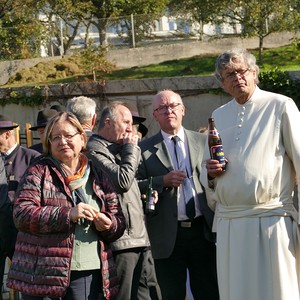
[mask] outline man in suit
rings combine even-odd
[[[147,180],[151,175],[153,179],[153,189],[158,190],[158,199],[155,216],[146,216],[147,227],[154,259],[157,278],[161,291],[163,300],[184,300],[186,296],[186,279],[188,270],[190,281],[190,287],[195,300],[219,300],[216,271],[216,254],[214,237],[210,230],[213,218],[213,212],[208,207],[204,191],[200,183],[201,164],[206,136],[200,133],[187,130],[182,126],[182,121],[185,111],[180,95],[170,90],[165,90],[156,94],[153,100],[153,116],[160,126],[161,130],[155,135],[145,140],[140,143],[142,157],[138,172],[139,185],[142,193],[146,193],[147,185]],[[184,163],[184,168],[180,168],[179,155]],[[175,144],[174,137],[178,137]],[[177,146],[181,149],[180,155]],[[186,195],[192,191],[191,196]],[[188,191],[184,188],[188,185]]]
[[[17,230],[14,225],[12,213],[12,207],[14,200],[14,196],[20,180],[26,169],[33,160],[41,154],[34,150],[23,147],[17,144],[14,132],[14,128],[19,126],[6,118],[2,115],[0,115],[0,150],[1,158],[4,163],[5,173],[8,187],[5,187],[8,191],[3,194],[1,192],[0,205],[1,218],[5,220],[1,220],[0,237],[0,274],[1,276],[4,272],[6,256],[12,259],[17,234]],[[0,279],[2,285],[3,276]]]
[[[0,159],[0,232],[6,232],[7,230],[6,225],[7,227],[6,213],[7,209],[5,207],[6,203],[8,203],[7,198],[7,183],[5,170],[4,165],[4,163],[2,159]],[[2,288],[4,273],[5,259],[7,258],[3,255],[0,255],[0,275],[1,285],[0,300],[2,300]],[[2,234],[0,236],[0,253],[4,253],[4,248],[6,241],[6,235]]]

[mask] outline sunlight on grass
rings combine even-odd
[[[126,80],[152,78],[174,77],[185,76],[202,76],[213,75],[214,71],[214,67],[217,55],[199,55],[193,57],[168,61],[158,64],[152,64],[147,66],[135,67],[127,69],[114,70],[109,74],[98,73],[97,76],[100,80]],[[298,50],[295,45],[289,45],[271,49],[267,49],[263,51],[263,64],[260,68],[262,72],[270,71],[276,68],[282,71],[291,71],[300,70],[300,55]],[[32,81],[34,82],[26,82],[25,84],[21,84],[16,81],[10,84],[9,86],[25,86],[35,84],[56,84],[76,82],[92,81],[92,74],[81,74],[83,75],[70,76],[59,79],[50,79],[46,82]],[[251,51],[258,59],[258,50],[251,50]]]
[[[190,76],[202,76],[213,75],[214,71],[214,67],[217,55],[207,55],[205,56],[194,56],[194,57],[177,60],[167,61],[156,65],[152,65],[114,71],[110,74],[104,76],[104,79],[110,80],[125,79],[135,79],[159,77]],[[300,56],[299,51],[294,45],[289,45],[276,48],[264,50],[263,55],[263,64],[260,68],[262,72],[268,71],[274,69],[276,66],[279,70],[288,71],[300,70]],[[253,50],[252,52],[258,59],[258,50]]]

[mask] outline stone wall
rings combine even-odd
[[[145,125],[149,128],[149,136],[154,134],[159,129],[152,115],[151,99],[159,90],[170,89],[180,94],[186,107],[186,115],[183,122],[185,127],[189,129],[196,130],[207,125],[207,120],[213,110],[225,103],[232,98],[224,94],[220,88],[219,84],[213,76],[184,76],[182,77],[145,79],[137,80],[123,80],[82,83],[72,83],[56,85],[43,86],[40,91],[43,99],[43,103],[37,107],[26,106],[19,104],[5,104],[5,101],[10,99],[11,92],[21,93],[29,96],[36,92],[34,87],[10,88],[0,88],[0,114],[4,114],[21,126],[21,134],[24,135],[25,131],[25,124],[28,122],[34,125],[38,111],[53,104],[60,104],[65,105],[68,99],[76,96],[85,95],[92,98],[96,101],[98,114],[109,101],[119,100],[127,102],[131,107],[141,115],[146,117]],[[296,79],[300,79],[300,71],[289,72],[291,77]]]
[[[181,95],[186,108],[186,115],[184,119],[184,127],[195,130],[207,125],[207,120],[213,110],[217,107],[227,102],[230,98],[222,93],[220,93],[219,86],[213,76],[190,76],[188,77],[162,78],[138,80],[129,80],[113,81],[98,83],[79,83],[60,85],[44,86],[41,92],[44,98],[43,104],[36,107],[24,106],[20,104],[8,104],[0,107],[0,113],[8,117],[13,121],[21,125],[21,135],[25,137],[25,124],[28,122],[34,125],[38,111],[53,104],[60,104],[65,105],[67,100],[75,96],[84,95],[91,97],[96,101],[98,114],[108,102],[116,100],[124,101],[130,105],[132,109],[138,111],[141,116],[145,116],[147,119],[144,124],[148,127],[149,131],[148,136],[152,135],[158,130],[158,126],[152,116],[152,111],[151,100],[154,94],[159,90],[170,89],[176,91]],[[6,89],[2,88],[0,91],[0,98],[2,102],[9,97],[9,94],[17,89]],[[32,87],[25,87],[21,89],[18,89],[18,93],[22,92],[28,95],[32,92]]]

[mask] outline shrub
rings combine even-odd
[[[259,84],[260,88],[273,92],[283,94],[293,99],[296,103],[299,108],[300,106],[300,96],[299,89],[300,81],[295,79],[292,79],[287,71],[279,71],[278,68],[274,68],[274,69],[269,71],[263,72],[259,74],[259,79],[260,83]]]

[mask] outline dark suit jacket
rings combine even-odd
[[[33,161],[33,160],[41,155],[40,153],[34,150],[23,147],[23,146],[18,145],[9,155],[5,157],[4,164],[6,172],[7,179],[8,185],[8,194],[10,199],[13,204],[14,201],[14,197],[20,180],[27,168]]]
[[[20,180],[30,163],[32,163],[34,159],[41,155],[40,153],[34,150],[23,147],[19,145],[9,155],[5,157],[4,164],[6,175],[7,180],[7,184],[5,184],[5,193],[0,198],[0,218],[2,219],[0,222],[0,244],[1,252],[10,257],[11,258],[13,254],[15,242],[17,234],[17,230],[14,224],[13,219],[12,206],[14,202],[14,197]]]
[[[159,199],[156,205],[156,214],[153,216],[147,216],[146,221],[154,259],[166,258],[170,256],[174,247],[177,233],[178,220],[177,199],[177,188],[163,187],[163,176],[174,169],[167,147],[160,132],[159,133],[141,142],[140,147],[141,147],[142,157],[138,172],[139,185],[142,193],[145,193],[147,188],[147,178],[153,176],[153,189],[157,190],[159,194]],[[188,144],[191,163],[192,173],[196,190],[200,204],[201,211],[205,218],[206,224],[205,235],[209,241],[214,241],[214,234],[212,234],[211,229],[213,218],[213,213],[207,205],[204,189],[200,182],[200,173],[206,135],[193,131],[185,130]]]
[[[42,154],[43,152],[43,144],[41,143],[37,143],[39,144],[35,144],[28,148],[34,150]]]
[[[3,205],[3,204],[7,202],[7,194],[8,188],[6,174],[4,164],[4,162],[1,156],[0,158],[0,209]]]

